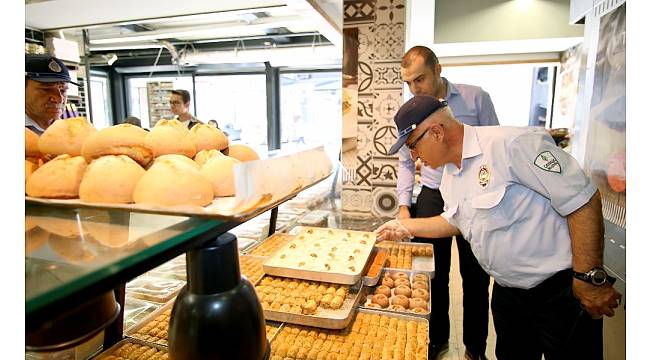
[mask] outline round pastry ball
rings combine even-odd
[[[41,155],[38,145],[39,137],[37,134],[28,128],[25,128],[25,157],[40,157]]]
[[[392,288],[396,285],[394,285],[394,281],[389,276],[385,276],[382,280],[382,285],[386,286],[390,288]]]
[[[429,300],[429,294],[427,290],[421,289],[417,288],[419,289],[414,289],[412,292],[412,298],[420,298],[427,301]]]
[[[410,280],[409,282],[408,278],[399,278],[395,280],[394,281],[394,285],[397,287],[402,286],[411,287]]]
[[[372,302],[379,305],[383,308],[385,308],[389,305],[389,301],[388,297],[383,294],[376,294],[372,296]]]
[[[428,290],[428,286],[427,282],[423,281],[414,281],[413,284],[413,289],[421,289]]]
[[[429,279],[428,279],[427,275],[423,274],[415,274],[413,277],[413,281],[421,281],[428,282]]]
[[[409,279],[409,275],[403,272],[396,272],[392,274],[391,275],[391,276],[393,280],[404,279]]]
[[[150,167],[142,177],[136,186],[134,192],[134,203],[143,204],[141,203],[163,206],[188,205],[205,206],[211,203],[214,196],[211,183],[197,170],[192,166],[179,162],[167,160],[163,160],[155,163]]]
[[[260,160],[259,156],[250,146],[242,144],[232,144],[227,148],[222,151],[226,155],[237,159],[243,162],[255,160]]]
[[[189,132],[180,121],[174,119],[170,120],[159,120],[146,136],[145,140],[145,144],[153,150],[155,157],[167,154],[175,154],[184,155],[192,159],[196,153],[196,146],[190,137]]]
[[[59,155],[59,156],[40,167],[28,178],[26,185],[26,193],[30,196],[44,198],[58,198],[62,199],[69,198],[77,198],[79,193],[79,186],[88,163],[81,156]]]
[[[118,125],[105,128],[89,136],[84,143],[82,150],[82,156],[89,162],[104,155],[125,155],[131,158],[145,168],[153,159],[153,150],[145,144],[145,139],[148,133],[143,129],[137,126],[129,124],[120,124]]]
[[[406,308],[400,305],[390,305],[388,308],[389,310],[394,311],[406,311]]]
[[[94,160],[88,167],[81,182],[79,190],[79,198],[85,202],[117,203],[121,203],[125,204],[133,202],[133,193],[136,185],[145,173],[145,171],[139,164],[129,157],[125,155],[107,155]]]
[[[397,286],[394,291],[395,295],[403,295],[410,298],[411,296],[411,290],[409,287],[402,285],[398,286]]]
[[[187,165],[189,165],[195,168],[196,170],[200,170],[201,166],[198,164],[193,160],[183,155],[173,154],[167,154],[157,157],[154,161],[154,163],[162,161],[181,162]]]
[[[413,309],[418,308],[427,309],[427,302],[424,300],[420,298],[413,298],[409,300],[409,309]]]
[[[212,126],[205,124],[197,124],[190,129],[190,136],[196,147],[197,152],[211,149],[222,150],[228,147],[229,143],[228,139],[222,131]]]
[[[382,294],[388,297],[389,297],[393,294],[391,294],[391,289],[387,286],[383,285],[379,285],[375,290],[375,294]]]
[[[45,131],[38,140],[38,146],[41,153],[58,155],[67,154],[73,156],[79,156],[82,152],[82,147],[86,139],[91,135],[97,132],[94,126],[83,117],[75,117],[77,118],[63,119],[54,121]]]
[[[228,156],[219,156],[208,159],[199,172],[210,181],[215,196],[231,196],[235,195],[234,165],[240,163],[240,161]]]
[[[197,153],[194,158],[194,160],[201,168],[210,158],[220,156],[226,156],[218,150],[212,149],[209,150],[202,150]]]
[[[409,306],[409,300],[406,296],[402,295],[396,295],[391,298],[391,304],[394,305],[399,305],[405,307],[403,308],[408,308]]]

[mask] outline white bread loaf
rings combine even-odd
[[[211,150],[209,149],[221,150],[225,149],[229,143],[228,139],[222,131],[212,126],[205,124],[198,124],[189,129],[191,138],[196,146],[196,151],[199,152],[203,150]]]
[[[79,186],[88,163],[80,156],[60,155],[37,169],[28,179],[26,185],[26,193],[30,196],[44,198],[77,198],[79,193]]]
[[[79,193],[80,201],[89,202],[118,203],[133,203],[133,192],[136,185],[145,172],[145,171],[139,164],[129,157],[125,155],[107,155],[94,160],[87,168],[80,184]]]
[[[83,145],[86,139],[91,135],[97,132],[94,126],[83,117],[75,117],[77,118],[63,119],[54,121],[39,138],[38,145],[40,153],[58,155],[67,154],[73,156],[77,156],[81,155]]]
[[[171,120],[159,120],[147,135],[144,143],[153,150],[155,157],[167,154],[175,154],[184,155],[192,159],[196,153],[196,146],[192,140],[186,127],[178,120],[173,119]]]
[[[259,156],[250,146],[242,144],[232,144],[227,148],[222,151],[226,155],[237,159],[243,162],[255,160],[260,160]]]
[[[218,150],[213,150],[215,149],[211,150],[203,150],[197,153],[194,158],[194,160],[201,168],[207,161],[207,160],[213,157],[220,156],[225,156]]]
[[[234,169],[234,165],[240,163],[239,160],[226,156],[219,156],[208,159],[207,161],[201,169],[201,173],[209,180],[212,186],[215,196],[231,196],[235,195]]]
[[[88,137],[82,148],[82,154],[88,162],[105,155],[125,155],[131,158],[145,168],[153,159],[153,150],[145,144],[145,139],[148,133],[141,128],[130,124],[120,124],[111,127],[105,128]]]

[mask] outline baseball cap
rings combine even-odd
[[[79,84],[72,81],[71,80],[69,72],[65,64],[59,59],[50,55],[32,54],[26,54],[25,59],[25,78],[45,83],[66,82],[79,86]]]
[[[392,146],[388,152],[388,155],[392,155],[398,152],[400,148],[404,145],[410,134],[414,131],[418,124],[422,122],[430,115],[439,109],[448,105],[445,100],[439,100],[430,96],[414,96],[400,107],[394,118],[394,121],[397,127],[398,133],[397,142]]]

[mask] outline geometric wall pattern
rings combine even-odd
[[[344,166],[350,171],[355,170],[354,181],[344,183],[342,189],[342,212],[348,216],[365,217],[373,216],[382,217],[394,217],[398,210],[396,189],[397,175],[397,157],[385,154],[396,139],[396,131],[392,119],[402,103],[402,82],[400,74],[400,64],[404,49],[405,0],[344,0],[344,29],[356,28],[358,35],[358,52],[344,52],[344,58],[351,53],[357,54],[357,86],[357,143],[353,156],[348,156]]]

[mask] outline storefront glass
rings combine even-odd
[[[192,94],[192,76],[186,76],[174,77],[172,76],[155,76],[151,77],[136,77],[128,78],[127,83],[127,110],[128,116],[134,116],[140,119],[143,128],[150,128],[149,113],[149,106],[147,88],[147,82],[172,82],[172,89],[184,89],[188,91]],[[168,100],[161,99],[160,101],[153,101],[161,103],[158,105],[169,107]],[[194,114],[194,101],[190,100],[190,112]],[[115,120],[116,124],[118,122],[116,118]]]

